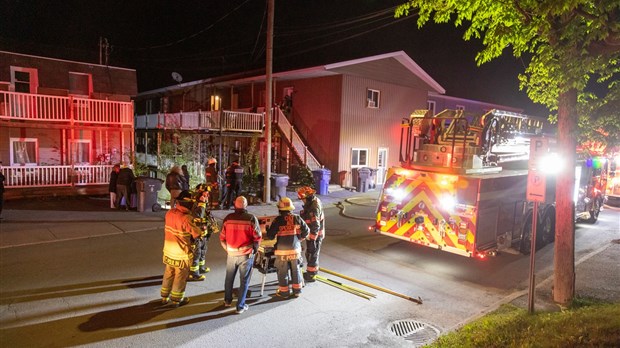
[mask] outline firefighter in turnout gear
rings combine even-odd
[[[207,166],[205,170],[205,177],[206,185],[209,186],[209,204],[212,209],[218,209],[220,204],[219,200],[220,196],[219,181],[219,177],[217,167],[217,160],[214,158],[210,158],[208,161]]]
[[[241,190],[242,180],[243,180],[244,168],[239,165],[238,161],[234,160],[230,166],[226,170],[225,174],[226,186],[226,190],[223,205],[224,209],[229,209],[231,204],[235,201]]]
[[[219,228],[215,220],[207,206],[210,194],[209,191],[210,186],[203,184],[199,184],[196,188],[193,198],[192,216],[194,217],[194,221],[201,227],[202,231],[201,237],[194,239],[193,244],[194,258],[190,270],[188,281],[201,281],[205,279],[204,273],[210,272],[210,268],[205,266],[205,261],[209,240],[212,234],[219,232]]]
[[[310,229],[310,233],[307,238],[306,243],[306,257],[307,263],[306,272],[304,276],[305,281],[312,282],[319,269],[319,260],[320,248],[325,235],[325,231],[324,214],[322,204],[319,198],[315,196],[316,191],[310,187],[305,186],[298,189],[298,198],[304,202],[300,215],[304,220]]]
[[[165,216],[165,228],[163,254],[163,262],[165,265],[165,270],[163,276],[162,286],[160,292],[162,300],[162,304],[168,304],[172,307],[182,306],[190,301],[185,295],[185,291],[191,263],[193,258],[192,245],[192,238],[198,238],[202,235],[202,230],[195,222],[190,210],[193,205],[189,191],[182,191],[178,197],[178,204],[167,212]]]
[[[301,241],[307,237],[310,231],[307,225],[300,216],[292,212],[295,208],[290,198],[286,197],[282,197],[277,205],[280,215],[275,218],[269,228],[266,235],[266,239],[273,239],[277,237],[274,254],[276,258],[275,265],[277,272],[279,287],[275,296],[286,297],[290,296],[289,281],[289,275],[293,296],[297,297],[301,294],[302,286],[301,273],[302,253]]]

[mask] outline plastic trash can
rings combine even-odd
[[[270,196],[271,200],[278,200],[282,197],[286,197],[286,189],[288,185],[289,176],[285,174],[272,173],[270,178],[271,182],[271,189]]]
[[[323,168],[321,169],[313,170],[312,172],[316,190],[318,195],[327,195],[328,193],[329,183],[331,179],[331,170]]]
[[[136,188],[138,196],[137,212],[153,211],[155,212],[161,210],[161,207],[157,200],[158,193],[162,186],[163,181],[159,179],[142,176],[136,178]]]
[[[357,192],[365,192],[369,190],[370,189],[371,179],[372,169],[367,167],[357,168],[357,188]]]

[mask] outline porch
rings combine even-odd
[[[72,96],[58,96],[0,91],[0,120],[7,121],[34,121],[49,124],[75,124],[79,125],[88,124],[112,126],[131,126],[133,122],[133,102],[127,102],[93,99],[80,98]]]
[[[86,186],[91,185],[107,185],[109,182],[109,177],[114,165],[60,165],[56,166],[7,166],[0,169],[5,177],[5,188],[26,188],[57,187]]]
[[[192,131],[223,132],[262,133],[264,129],[264,113],[256,113],[244,111],[233,111],[222,110],[218,111],[201,111],[170,113],[161,113],[135,116],[134,130],[160,129],[162,130],[173,129]]]

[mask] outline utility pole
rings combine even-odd
[[[273,35],[274,13],[274,0],[267,0],[267,28],[266,51],[266,79],[265,86],[266,90],[265,97],[265,105],[266,106],[265,121],[266,156],[264,176],[265,177],[264,190],[264,202],[269,204],[270,200],[271,182],[270,184],[271,170],[271,149],[272,143],[271,139],[272,103],[272,74],[273,52]]]

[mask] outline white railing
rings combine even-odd
[[[68,166],[15,166],[3,167],[1,170],[5,177],[5,187],[9,188],[30,187],[41,187],[70,186],[74,185],[78,186],[108,184],[113,165],[90,165]]]
[[[264,128],[264,113],[257,113],[233,111],[196,111],[194,112],[164,113],[145,115],[137,115],[135,118],[135,129],[157,129],[205,130],[240,132],[262,132]]]
[[[0,119],[21,120],[33,120],[45,122],[68,122],[96,124],[110,124],[133,125],[133,103],[125,102],[69,97],[22,93],[4,91],[0,91]]]
[[[311,170],[321,169],[322,167],[317,159],[309,152],[307,147],[286,117],[279,108],[274,108],[274,122],[279,128],[281,132],[292,145],[293,149],[304,163]]]

